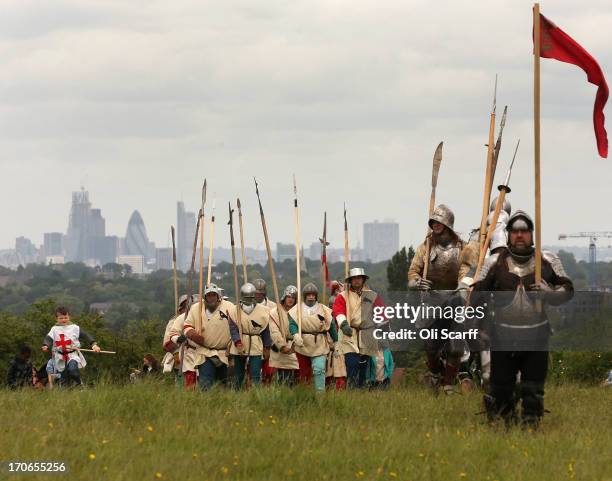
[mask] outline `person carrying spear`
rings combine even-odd
[[[65,387],[72,385],[80,386],[82,383],[79,370],[85,367],[87,363],[81,351],[81,339],[91,345],[91,350],[96,353],[100,353],[101,349],[93,338],[76,324],[72,323],[70,313],[67,308],[60,306],[55,309],[56,324],[50,330],[44,339],[42,349],[45,353],[51,350],[54,362],[56,372],[61,374],[59,382],[60,386]]]
[[[298,361],[292,345],[293,343],[293,337],[290,332],[288,313],[297,303],[298,292],[296,286],[290,285],[285,288],[281,298],[280,307],[283,312],[279,313],[279,306],[274,307],[270,312],[270,332],[273,344],[272,343],[269,361],[269,366],[275,370],[277,382],[290,386],[294,384],[299,367]]]
[[[243,387],[246,373],[248,367],[252,384],[256,386],[261,383],[261,373],[264,351],[269,350],[272,344],[269,327],[270,313],[267,308],[256,303],[255,296],[256,288],[250,283],[245,283],[240,290],[240,300],[238,305],[234,306],[226,312],[229,322],[232,342],[230,351],[234,364],[234,386],[237,390]]]
[[[442,142],[437,147],[434,155],[432,179],[432,189],[429,208],[428,233],[425,240],[417,249],[408,272],[408,289],[420,291],[422,302],[443,307],[458,302],[453,295],[459,284],[459,280],[465,277],[467,270],[459,261],[465,244],[454,230],[454,214],[450,208],[443,204],[438,205],[434,210],[437,179],[442,159]],[[429,371],[427,375],[428,384],[436,394],[442,383],[446,395],[456,392],[454,387],[461,359],[465,349],[465,343],[443,340],[439,334],[437,339],[429,339],[425,341],[426,362]],[[453,319],[443,318],[423,318],[417,324],[418,328],[440,331],[444,329],[454,330],[458,326]]]

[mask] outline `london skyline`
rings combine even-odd
[[[189,210],[197,210],[202,180],[208,178],[211,199],[216,190],[220,220],[229,201],[239,196],[244,204],[246,243],[254,247],[263,245],[252,179],[257,175],[273,241],[293,241],[291,175],[297,174],[304,236],[320,235],[323,211],[327,210],[331,243],[342,243],[342,204],[347,201],[352,239],[359,238],[363,222],[390,217],[401,224],[401,245],[420,243],[425,233],[433,151],[440,140],[446,141],[436,200],[455,210],[457,230],[465,235],[480,221],[488,124],[496,73],[498,115],[505,104],[510,107],[495,186],[505,174],[516,139],[522,139],[512,179],[512,204],[533,214],[533,137],[531,4],[504,1],[461,3],[448,0],[439,2],[355,2],[349,10],[338,4],[314,1],[306,5],[184,2],[181,7],[156,3],[145,10],[136,5],[107,2],[62,2],[52,5],[13,2],[4,9],[0,34],[6,51],[0,93],[1,151],[0,201],[4,207],[0,246],[11,246],[19,234],[37,240],[43,233],[65,229],[64,213],[72,191],[84,184],[108,219],[108,231],[123,235],[129,216],[125,203],[139,210],[155,243],[167,247],[176,199],[182,199]],[[574,66],[542,59],[542,241],[549,245],[563,232],[610,230],[595,205],[607,204],[609,161],[598,159],[593,133],[592,112],[595,89]],[[589,50],[607,73],[612,66],[608,35],[601,22],[612,23],[612,7],[608,1],[593,0],[586,9],[574,1],[562,0],[546,6],[543,12]]]

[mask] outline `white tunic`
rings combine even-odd
[[[80,348],[80,329],[78,325],[74,324],[66,325],[54,325],[46,336],[53,340],[52,349],[52,353],[56,368],[59,372],[63,371],[70,360],[75,360],[80,368],[85,367],[86,361],[82,353],[74,348]]]

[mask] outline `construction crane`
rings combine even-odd
[[[564,240],[570,238],[589,238],[589,263],[591,267],[591,286],[595,288],[596,280],[596,271],[595,273],[597,258],[596,244],[598,239],[605,238],[612,239],[612,231],[603,231],[601,232],[582,232],[571,234],[559,234],[558,240]]]

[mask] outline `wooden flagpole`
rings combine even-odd
[[[540,110],[540,53],[541,49],[540,16],[540,8],[539,3],[535,3],[533,8],[534,22],[533,28],[534,36],[534,164],[535,174],[534,178],[535,186],[535,284],[541,283],[541,233],[542,229],[541,224],[541,192],[540,159],[540,119],[541,115]],[[537,306],[541,307],[540,302]]]

